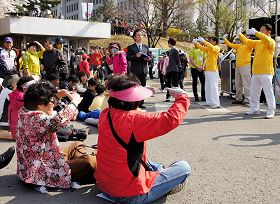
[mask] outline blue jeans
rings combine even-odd
[[[179,161],[172,164],[167,168],[164,169],[160,171],[158,176],[153,186],[148,193],[141,195],[128,197],[122,198],[124,197],[113,197],[109,195],[104,193],[106,196],[117,203],[121,203],[140,204],[149,203],[154,201],[165,195],[173,189],[178,185],[184,182],[190,174],[190,169],[191,171],[190,165],[185,161]]]

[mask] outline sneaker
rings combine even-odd
[[[240,101],[236,100],[231,103],[233,104],[243,104],[243,101]]]
[[[212,106],[211,105],[211,109],[216,109],[221,107],[217,105],[216,105]]]
[[[48,192],[47,188],[44,186],[38,186],[40,187],[36,187],[35,190],[43,194],[47,194]]]
[[[275,112],[273,111],[267,111],[265,118],[266,119],[272,119],[274,116]]]
[[[14,147],[10,147],[7,151],[0,155],[0,169],[4,168],[5,167],[9,164],[13,157],[15,152],[15,148]]]
[[[171,98],[169,97],[170,98],[166,98],[165,102],[170,102]]]
[[[251,110],[247,112],[244,114],[250,116],[255,115],[259,115],[260,113],[260,111],[253,111]]]

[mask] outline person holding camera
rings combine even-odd
[[[109,66],[112,66],[112,70],[114,74],[126,74],[127,72],[127,61],[125,56],[121,51],[120,52],[121,48],[120,44],[116,42],[113,42],[109,44],[109,52],[108,52],[106,57],[106,61]]]
[[[40,80],[41,71],[40,68],[40,58],[42,58],[44,53],[45,49],[38,41],[34,41],[34,42],[28,44],[27,48],[29,49],[22,55],[23,65],[22,70],[22,74],[25,76],[31,76],[35,79],[33,80]],[[40,48],[40,51],[37,51],[38,48]]]
[[[49,81],[35,83],[29,86],[24,96],[24,107],[19,112],[19,119],[17,129],[16,143],[17,147],[17,175],[24,183],[36,185],[36,190],[42,193],[47,193],[47,187],[58,188],[79,188],[78,182],[82,184],[94,182],[93,174],[96,167],[96,156],[86,154],[85,145],[79,142],[68,143],[65,147],[60,147],[56,132],[61,127],[65,127],[71,120],[75,119],[77,112],[77,105],[81,102],[81,97],[77,94],[71,94],[67,91],[58,91]],[[66,96],[70,98],[71,102],[56,113],[53,108],[58,105],[58,99]]]

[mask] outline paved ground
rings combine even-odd
[[[279,106],[275,118],[270,120],[263,119],[264,111],[261,116],[251,117],[245,116],[244,113],[249,108],[240,106],[233,106],[229,98],[221,97],[222,108],[214,111],[206,109],[198,103],[192,102],[191,107],[182,125],[175,130],[164,136],[153,140],[148,143],[148,155],[151,160],[163,163],[166,166],[176,160],[187,160],[190,164],[192,168],[192,174],[188,181],[185,189],[181,192],[174,195],[163,198],[156,203],[187,203],[192,204],[211,203],[215,204],[220,203],[256,203],[273,204],[280,203],[280,124],[280,115]],[[47,195],[40,194],[22,185],[18,180],[16,176],[16,157],[14,157],[11,164],[0,171],[0,203],[20,204],[29,203],[63,203],[67,204],[74,203],[108,203],[95,196],[98,191],[95,185],[84,186],[80,189],[75,191],[52,192]],[[171,103],[163,103],[164,97],[163,93],[157,92],[147,103],[148,107],[147,111],[158,111],[165,110],[169,107]],[[97,137],[97,131],[93,126],[91,135],[86,141],[87,144],[95,144]],[[0,141],[0,152],[2,152],[10,146],[14,145],[14,142]],[[157,81],[149,82],[153,87],[158,87]],[[187,83],[187,91],[190,92],[190,85]]]

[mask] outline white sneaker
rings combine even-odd
[[[82,187],[76,182],[72,182],[71,184],[71,188],[76,189],[80,189]]]
[[[274,116],[275,112],[273,111],[267,111],[265,118],[266,119],[272,119]]]
[[[259,115],[260,113],[260,111],[255,111],[251,110],[247,112],[244,114],[250,116],[255,115]]]
[[[45,186],[38,186],[40,187],[36,187],[35,190],[43,194],[47,194],[48,192]]]
[[[211,105],[211,109],[216,109],[221,107],[217,105],[216,105],[212,106]]]

